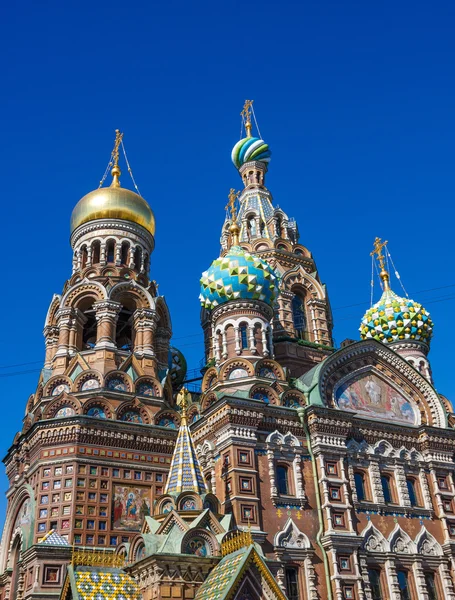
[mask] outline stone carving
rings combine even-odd
[[[289,518],[282,531],[278,532],[275,536],[274,543],[275,547],[282,547],[290,549],[310,549],[310,543],[308,537],[303,533],[299,529],[292,519],[293,518]]]

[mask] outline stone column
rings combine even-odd
[[[156,317],[156,311],[149,309],[142,308],[136,310],[134,314],[135,330],[137,335],[140,331],[140,338],[137,345],[135,339],[134,352],[151,358],[155,358],[154,339],[154,335],[157,326]]]
[[[445,561],[440,563],[439,570],[440,580],[441,580],[444,593],[445,600],[455,600],[455,595],[453,583],[451,575],[450,570],[446,562]]]
[[[373,501],[379,504],[384,504],[385,500],[384,499],[383,491],[381,481],[381,476],[379,464],[379,460],[378,460],[370,456],[370,463],[369,472],[371,476],[370,478],[373,497]]]
[[[415,560],[413,566],[413,571],[418,600],[429,600],[429,596],[427,592],[425,578],[421,560]]]
[[[308,600],[319,600],[319,597],[316,584],[316,576],[314,568],[313,560],[313,556],[307,556],[304,560],[304,570],[307,589],[307,594]]]
[[[267,342],[267,333],[263,326],[261,329],[262,337],[262,347],[263,345],[262,352],[263,356],[266,357],[270,354],[269,353]]]
[[[238,325],[234,327],[235,345],[235,351],[237,355],[241,355],[241,346],[240,333],[240,329]]]
[[[250,353],[251,351],[254,355],[256,352],[255,342],[254,333],[254,325],[249,325],[248,328],[249,335]]]
[[[276,497],[278,494],[275,477],[274,454],[273,449],[269,448],[267,451],[267,455],[269,468],[270,489],[270,493],[272,498]]]
[[[58,330],[59,331],[57,352],[56,352],[55,356],[69,356],[69,345],[70,331],[72,327],[72,323],[74,316],[74,309],[70,308],[63,308],[58,310],[56,316],[57,316]]]
[[[385,563],[387,577],[387,581],[389,586],[390,600],[401,600],[401,593],[399,587],[395,564],[393,560],[389,559]]]
[[[101,266],[105,266],[106,264],[106,242],[104,239],[101,243],[100,248],[100,264]]]
[[[433,508],[430,490],[429,489],[427,477],[424,469],[420,467],[419,472],[419,476],[425,508],[432,511]]]
[[[222,356],[225,361],[228,357],[228,355],[227,338],[226,332],[225,328],[222,332]]]
[[[397,463],[395,466],[395,470],[396,484],[399,500],[399,505],[406,507],[411,507],[411,504],[407,488],[406,481],[406,477],[404,469],[404,465]]]
[[[296,496],[300,499],[302,507],[306,501],[306,497],[303,484],[303,479],[301,465],[301,457],[294,448],[295,453],[296,452],[293,463],[295,480],[296,484]]]
[[[58,344],[59,330],[57,326],[46,326],[44,330],[45,344],[45,354],[44,369],[50,369],[52,365],[52,360],[55,354],[56,348]]]
[[[117,319],[122,307],[120,303],[108,300],[97,301],[93,306],[97,322],[97,336],[95,349],[99,349],[103,348],[108,349],[116,349],[115,339]]]

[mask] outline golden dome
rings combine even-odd
[[[103,187],[93,191],[84,196],[77,204],[72,212],[71,221],[71,233],[78,227],[83,224],[93,220],[104,219],[120,219],[130,221],[142,226],[153,236],[155,233],[155,220],[154,215],[150,207],[144,198],[132,191],[121,187],[118,180],[118,175],[113,171],[114,179],[110,187]]]

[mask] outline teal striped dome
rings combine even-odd
[[[250,254],[238,246],[233,246],[225,256],[217,258],[207,271],[203,273],[200,281],[201,285],[201,293],[199,297],[202,306],[210,311],[217,306],[232,300],[245,299],[251,299],[260,300],[270,305],[274,303],[278,289],[277,277],[273,269],[263,260]]]
[[[268,163],[271,158],[271,152],[268,145],[262,140],[256,137],[247,137],[237,142],[232,151],[231,155],[232,161],[238,170],[243,164],[252,161],[258,161]]]

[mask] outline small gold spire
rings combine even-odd
[[[237,212],[235,204],[236,201],[239,196],[240,192],[236,192],[233,188],[231,188],[228,197],[229,201],[226,207],[227,210],[230,210],[231,221],[231,225],[229,229],[232,237],[232,245],[236,246],[239,245],[239,239],[240,229],[237,222]]]
[[[385,267],[385,258],[382,253],[382,249],[386,246],[388,242],[387,240],[382,242],[380,237],[376,237],[374,244],[374,248],[370,255],[372,256],[376,255],[381,270],[379,275],[382,281],[383,281],[384,291],[389,291],[390,289],[389,278],[390,280],[389,274]]]
[[[188,406],[191,401],[191,395],[188,390],[184,387],[182,387],[177,396],[177,405],[181,407],[182,413],[181,418],[182,424],[186,423],[187,411]]]
[[[254,100],[246,100],[243,109],[240,113],[243,119],[246,131],[247,137],[252,137],[252,132],[251,134],[252,128],[251,118],[252,106]]]
[[[119,147],[122,141],[123,137],[123,132],[122,134],[117,128],[115,131],[116,136],[113,150],[111,156],[111,162],[113,165],[111,172],[113,179],[110,187],[120,187],[120,183],[119,178],[121,174],[121,171],[118,165],[119,157]]]

